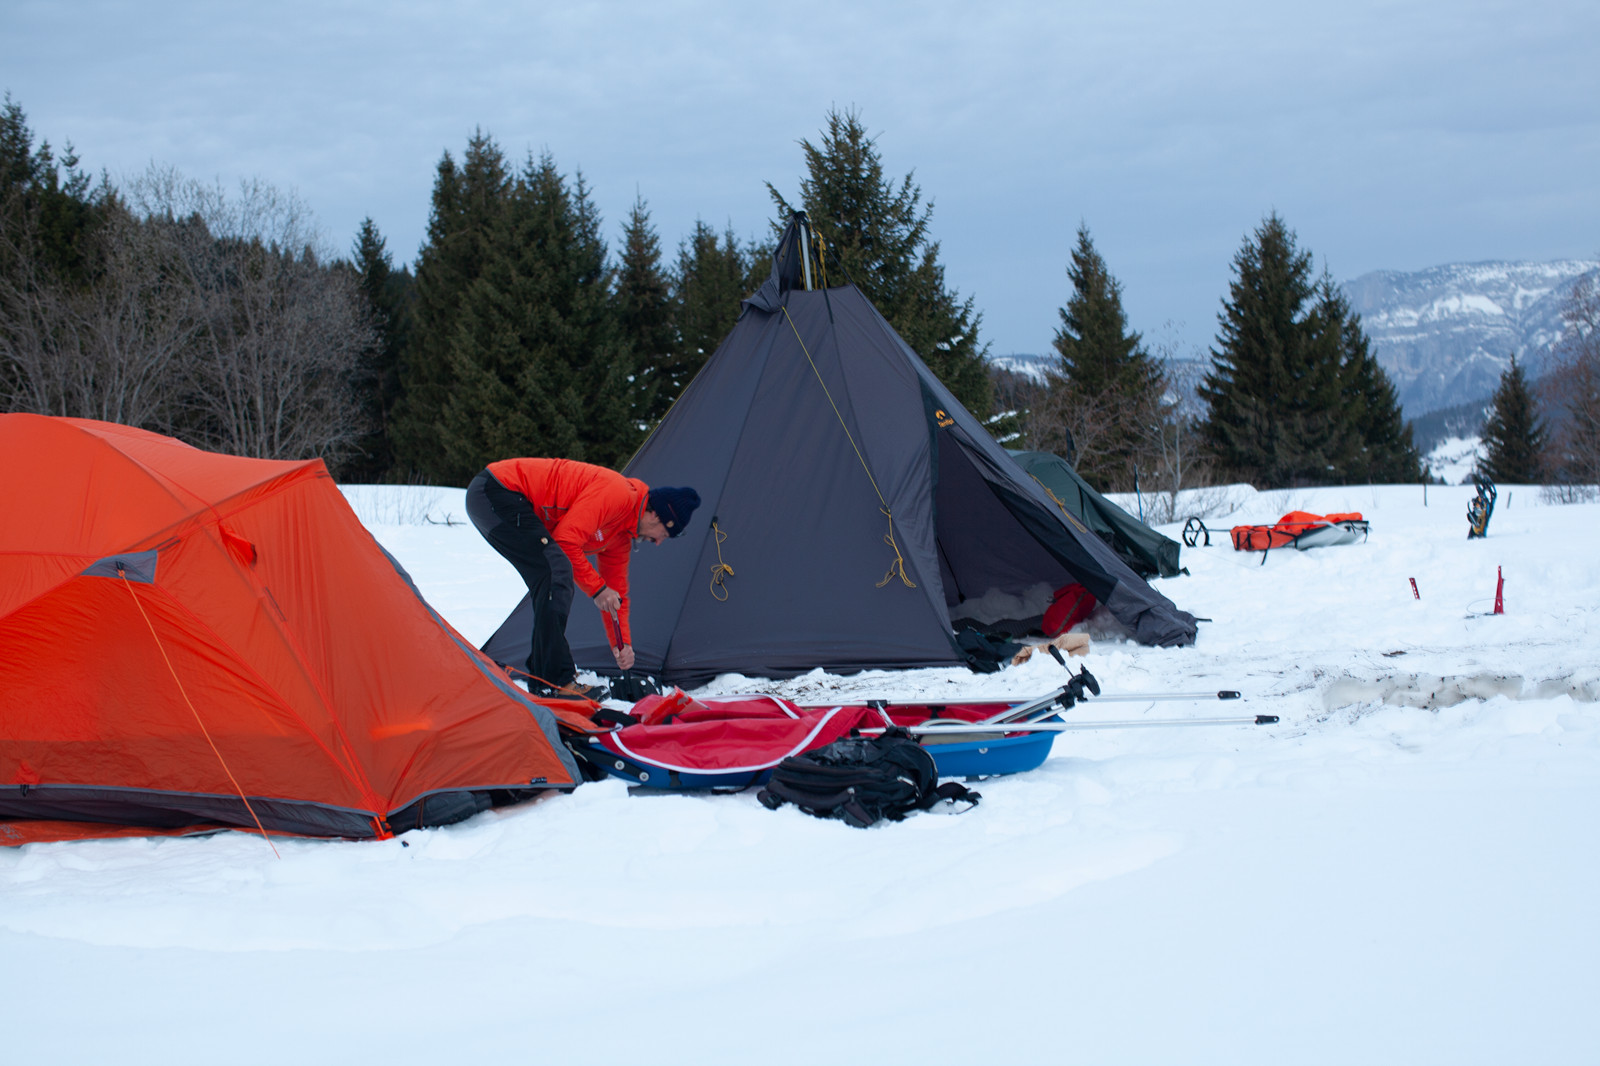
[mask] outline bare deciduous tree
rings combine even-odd
[[[50,275],[35,257],[18,257],[19,270],[0,281],[0,354],[11,371],[3,377],[12,387],[1,400],[8,409],[95,419],[151,428],[171,428],[174,380],[182,375],[184,357],[202,327],[197,299],[186,286],[172,284],[173,250],[167,236],[113,205],[94,239],[95,273],[91,284],[74,286]]]
[[[1204,362],[1166,357],[1161,358],[1162,374],[1166,388],[1156,409],[1146,412],[1147,418],[1142,424],[1148,427],[1142,456],[1149,474],[1146,484],[1153,490],[1148,516],[1154,525],[1186,518],[1179,495],[1186,490],[1210,486],[1214,477],[1211,459],[1196,428],[1203,413],[1196,389],[1207,368]]]
[[[1567,329],[1558,351],[1556,367],[1547,380],[1549,405],[1557,414],[1551,446],[1552,466],[1561,485],[1577,493],[1569,498],[1593,498],[1596,486],[1600,484],[1600,279],[1593,272],[1579,279],[1562,313]]]
[[[0,403],[8,410],[105,420],[167,432],[204,447],[261,458],[339,458],[365,428],[351,384],[360,356],[375,341],[354,272],[343,264],[328,264],[304,204],[259,182],[245,182],[235,196],[154,168],[133,183],[126,203],[107,197],[104,220],[89,247],[91,266],[78,280],[59,277],[41,259],[28,217],[17,214],[0,233],[0,372]]]
[[[182,179],[170,170],[152,170],[132,185],[130,201],[147,226],[168,236],[175,271],[196,305],[200,326],[189,346],[180,420],[197,443],[231,453],[264,458],[339,457],[365,429],[351,384],[361,353],[375,342],[353,270],[324,264],[320,238],[303,203],[255,180],[242,183],[237,196],[230,197],[220,188]]]

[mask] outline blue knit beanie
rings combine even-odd
[[[701,500],[695,489],[688,487],[663,487],[650,488],[647,499],[647,506],[662,521],[671,537],[677,537],[683,531],[694,511],[700,504]]]

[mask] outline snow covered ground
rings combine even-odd
[[[1206,622],[1193,649],[1151,650],[1101,635],[1086,662],[1109,694],[1242,689],[1248,703],[1092,703],[1075,713],[1100,719],[1278,713],[1281,725],[1066,733],[1039,771],[982,783],[978,809],[859,831],[737,796],[632,796],[615,781],[383,843],[282,841],[278,860],[258,836],[80,842],[0,849],[0,1013],[6,1062],[231,1063],[732,1062],[1568,1063],[1600,1060],[1600,691],[1600,505],[1544,506],[1533,486],[1503,486],[1488,540],[1467,542],[1464,487],[1365,487],[1256,494],[1240,487],[1212,545],[1183,551],[1190,574],[1158,587]],[[474,642],[487,637],[520,594],[514,575],[465,523],[460,491],[350,489],[357,510],[439,610]],[[1052,659],[1038,657],[992,676],[949,670],[799,678],[769,687],[785,695],[1028,696],[1051,690],[1066,676]],[[1225,527],[1296,510],[1365,512],[1373,527],[1367,544],[1258,557],[1229,549]],[[1506,614],[1491,616],[1497,566],[1504,570]],[[723,677],[700,694],[750,689],[749,678]]]

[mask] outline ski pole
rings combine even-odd
[[[1013,697],[1002,697],[997,699],[949,700],[943,699],[927,701],[909,700],[892,700],[877,698],[865,698],[835,701],[825,704],[808,704],[799,706],[809,708],[840,705],[863,704],[876,710],[883,711],[904,707],[944,706],[955,703],[1013,704],[988,721],[1000,721],[1022,717],[1049,707],[1069,697],[1067,701],[1068,706],[1082,697],[1083,681],[1076,677],[1072,680],[1077,683],[1063,686],[1043,696],[1024,700]],[[1094,683],[1091,675],[1086,683]]]
[[[887,709],[910,706],[925,706],[932,702],[941,705],[957,703],[1015,703],[1020,704],[1003,712],[1006,717],[1021,717],[1050,705],[1066,693],[1064,688],[1045,696],[1023,702],[1014,697],[1002,697],[968,700],[942,699],[921,704],[914,700],[895,701],[866,699],[847,701],[867,704]],[[1214,692],[1192,692],[1104,695],[1094,698],[1092,702],[1140,702],[1163,701],[1234,700],[1243,699],[1241,692],[1233,690],[1222,690]],[[833,706],[837,703],[829,703],[803,706]]]
[[[901,727],[911,734],[924,736],[946,734],[1034,732],[1054,732],[1122,728],[1142,728],[1176,726],[1245,725],[1266,725],[1279,723],[1279,715],[1256,715],[1255,716],[1184,719],[1101,721],[1026,723],[966,723],[948,722],[935,725],[909,726]],[[862,733],[882,732],[882,729],[862,729]]]
[[[1044,696],[1023,702],[1019,701],[1013,706],[983,721],[987,723],[1011,722],[1044,712],[1050,708],[1069,709],[1085,696],[1085,690],[1095,694],[1100,692],[1100,685],[1087,668],[1082,668],[1066,685]],[[869,700],[864,701],[868,706],[885,713],[893,706],[928,706],[913,702],[893,703],[886,700]],[[1008,700],[983,702],[1012,702]]]
[[[1242,698],[1241,692],[1233,690],[1223,690],[1214,692],[1198,692],[1131,694],[1123,694],[1097,697],[1096,702],[1114,701],[1123,702],[1134,702],[1160,700],[1233,700]]]

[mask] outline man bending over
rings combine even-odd
[[[527,586],[533,607],[532,649],[526,663],[530,690],[545,695],[573,686],[577,672],[565,634],[575,583],[607,618],[603,621],[618,668],[630,670],[634,662],[629,623],[628,570],[633,539],[644,539],[656,544],[681,534],[700,499],[694,488],[654,487],[606,468],[565,459],[519,458],[494,462],[474,477],[466,492],[468,518],[493,548],[513,565]]]

